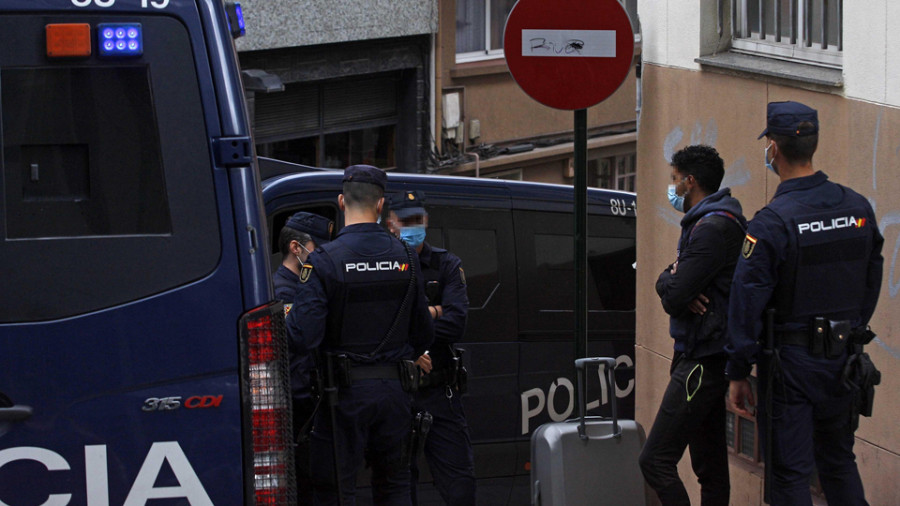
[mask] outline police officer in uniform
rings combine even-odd
[[[317,410],[311,438],[311,458],[315,504],[354,504],[356,475],[366,459],[372,468],[373,496],[375,504],[410,505],[410,471],[404,454],[411,428],[411,405],[409,365],[431,345],[433,334],[418,258],[411,250],[376,223],[384,203],[385,172],[372,166],[354,165],[344,171],[343,192],[337,199],[345,218],[345,226],[332,241],[313,252],[300,270],[298,291],[287,320],[290,339],[296,348],[316,354],[319,371],[325,371],[325,395],[330,399],[330,409]]]
[[[276,271],[274,275],[275,294],[276,298],[286,303],[288,312],[296,293],[296,287],[299,282],[299,269],[308,256],[317,246],[325,244],[331,236],[334,224],[331,220],[316,214],[300,211],[291,216],[282,228],[279,235],[279,245],[282,256],[282,263]]]
[[[285,303],[285,314],[289,312],[296,294],[299,278],[300,266],[305,263],[309,255],[317,246],[327,243],[333,231],[333,222],[319,215],[301,211],[292,215],[281,229],[279,236],[279,244],[283,259],[281,264],[274,274],[275,297]],[[308,433],[317,404],[313,394],[311,372],[313,365],[312,357],[306,353],[294,353],[292,349],[290,366],[293,407],[293,426],[296,446],[295,455],[295,464],[297,483],[298,504],[309,504],[312,500],[312,488],[309,464],[309,448]]]
[[[852,505],[867,504],[853,453],[854,431],[851,409],[854,393],[843,386],[841,378],[854,336],[865,328],[876,307],[882,279],[882,242],[872,207],[864,197],[846,187],[830,182],[824,173],[813,169],[812,158],[817,146],[819,124],[816,111],[798,102],[768,103],[766,130],[765,165],[782,180],[771,202],[757,213],[749,226],[735,273],[730,302],[727,376],[730,380],[730,401],[738,413],[749,415],[754,399],[747,377],[758,358],[759,395],[771,396],[757,406],[761,448],[768,449],[770,505],[810,505],[809,477],[815,468],[829,504]],[[772,329],[763,329],[766,308],[774,308]],[[769,334],[775,346],[759,345],[768,341]]]
[[[432,424],[425,440],[424,452],[434,478],[435,486],[447,504],[452,506],[475,505],[475,488],[474,457],[468,427],[461,400],[460,383],[460,359],[455,350],[455,344],[461,340],[465,331],[468,308],[465,277],[460,258],[448,251],[425,243],[425,234],[428,223],[424,192],[408,191],[391,201],[390,229],[418,252],[424,278],[430,313],[434,321],[435,340],[427,356],[420,357],[420,361],[430,361],[431,372],[423,376],[421,385],[414,398],[414,412],[426,411],[432,415]],[[416,485],[419,473],[417,462],[412,460],[412,482],[413,504],[417,504]]]

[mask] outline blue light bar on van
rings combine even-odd
[[[99,47],[99,56],[104,57],[135,57],[143,55],[142,30],[141,24],[137,23],[102,23],[97,25],[97,36]]]
[[[238,38],[246,34],[244,19],[241,6],[239,2],[226,2],[225,7],[229,28],[234,39]]]

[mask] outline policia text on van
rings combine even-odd
[[[0,183],[0,263],[4,267],[0,292],[0,499],[3,504],[144,504],[153,499],[186,500],[192,504],[291,504],[295,502],[282,307],[273,300],[260,191],[232,37],[243,29],[238,7],[215,0],[0,0],[0,89],[2,125],[2,177]]]

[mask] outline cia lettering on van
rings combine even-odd
[[[124,506],[142,506],[149,503],[150,499],[186,499],[193,506],[212,506],[213,503],[180,445],[177,441],[165,441],[152,444],[124,502]],[[84,449],[85,479],[85,488],[76,495],[86,496],[86,506],[110,506],[107,445],[85,445]],[[16,447],[0,450],[0,468],[11,462],[23,460],[35,461],[43,465],[47,471],[64,478],[63,472],[71,470],[69,462],[59,454],[51,450],[38,447]],[[42,506],[64,506],[70,503],[73,493],[49,493]],[[157,487],[156,482],[165,463],[178,482],[178,486]],[[1,500],[0,506],[9,506]]]
[[[158,398],[152,397],[145,400],[141,409],[146,412],[159,411],[169,411],[178,409],[183,405],[186,409],[209,408],[215,408],[219,407],[223,399],[223,395],[214,396],[212,395],[204,395],[202,396],[192,396],[183,401],[181,396]]]
[[[521,393],[521,408],[522,415],[521,434],[527,434],[531,431],[530,420],[543,413],[545,409],[551,420],[557,422],[569,419],[575,408],[575,388],[571,380],[565,377],[558,377],[549,387],[546,393],[541,388],[534,388]],[[598,374],[601,384],[601,398],[587,403],[586,409],[590,410],[609,403],[606,375],[598,370]],[[555,405],[555,397],[560,394],[560,389],[564,389],[569,402],[562,412],[557,411]],[[620,389],[618,385],[615,386],[616,398],[625,398],[634,391],[634,382],[632,378],[624,389]],[[626,367],[634,366],[634,361],[627,355],[622,355],[616,358],[617,366],[624,363]],[[536,398],[536,402],[531,401]]]

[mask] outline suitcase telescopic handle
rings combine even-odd
[[[586,402],[586,378],[585,369],[589,366],[597,365],[605,367],[607,375],[607,388],[611,406],[613,429],[612,438],[621,438],[621,431],[618,425],[617,414],[617,404],[615,394],[615,377],[614,373],[616,365],[616,359],[608,357],[590,357],[576,359],[575,363],[580,401],[579,405],[580,421],[578,430],[579,436],[583,441],[588,439],[585,428]]]

